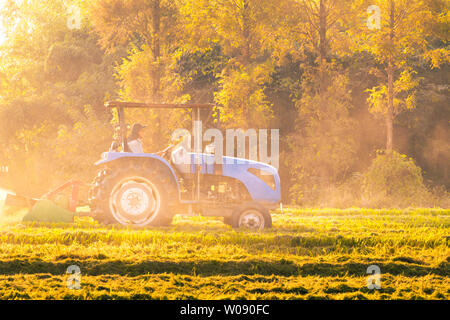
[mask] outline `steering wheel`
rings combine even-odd
[[[163,150],[155,153],[157,155],[161,157],[166,157],[167,152],[176,145],[171,144]]]

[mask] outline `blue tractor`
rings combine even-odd
[[[108,102],[105,107],[117,109],[119,125],[121,152],[111,150],[102,154],[102,159],[95,164],[100,168],[89,193],[89,200],[93,217],[103,223],[128,225],[140,227],[153,226],[161,226],[170,224],[174,215],[179,213],[198,212],[205,216],[223,217],[225,223],[235,228],[246,228],[256,230],[261,230],[273,226],[269,210],[277,207],[280,202],[280,179],[277,171],[274,167],[264,163],[239,158],[223,157],[221,163],[217,163],[214,153],[190,152],[181,144],[171,145],[158,153],[135,153],[127,152],[127,128],[125,122],[125,108],[155,108],[159,109],[176,108],[185,108],[192,109],[194,115],[200,116],[200,109],[213,108],[211,104],[151,104],[120,102]]]

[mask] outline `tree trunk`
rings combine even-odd
[[[389,64],[387,72],[388,72],[388,108],[386,114],[386,151],[391,152],[393,148],[393,124],[394,120],[393,107],[393,85],[394,69],[391,61],[389,61]]]
[[[327,15],[325,1],[327,0],[322,0],[320,1],[319,12],[319,48],[320,62],[322,65],[326,61],[327,53],[327,41],[326,37],[327,29]]]
[[[162,102],[160,95],[160,79],[161,75],[160,56],[161,55],[160,50],[160,0],[153,0],[152,23],[153,30],[152,37],[152,51],[153,55],[152,59],[153,63],[152,82],[153,82],[152,89],[152,94],[151,101],[154,103],[158,103]],[[161,147],[161,142],[160,137],[164,135],[163,130],[163,119],[161,112],[157,111],[156,126],[152,139],[155,142]]]
[[[326,66],[326,62],[328,50],[327,49],[327,19],[326,0],[320,0],[319,9],[319,60],[320,58],[319,65],[319,93],[321,104],[321,108],[323,111],[325,107],[324,96],[326,89],[327,91]]]
[[[243,0],[242,23],[242,30],[243,42],[242,55],[242,64],[247,68],[250,64],[250,22],[249,11],[250,9],[249,4],[249,0]],[[246,101],[243,101],[242,111],[244,120],[249,120],[249,100],[250,92],[247,96]]]
[[[250,55],[250,42],[249,44],[250,31],[249,10],[250,10],[249,6],[249,2],[248,0],[244,0],[243,3],[242,20],[243,18],[242,23],[243,29],[242,29],[244,41],[243,45],[243,49],[242,53],[243,57],[242,56],[244,65],[245,64],[249,63]]]
[[[393,149],[393,134],[394,112],[394,67],[392,53],[389,57],[387,70],[388,80],[388,106],[386,114],[386,151],[390,153]],[[395,5],[394,0],[390,0],[390,43],[394,40],[395,14]]]
[[[153,5],[153,60],[155,67],[153,74],[153,88],[152,96],[153,94],[152,101],[155,102],[160,102],[159,92],[160,90],[160,67],[159,63],[160,57],[160,0],[154,0]]]
[[[386,150],[387,152],[391,152],[393,149],[393,126],[394,118],[393,113],[391,108],[389,108],[386,114]]]

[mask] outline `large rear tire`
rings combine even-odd
[[[117,166],[113,169],[105,169],[100,172],[94,180],[94,184],[90,194],[90,202],[92,211],[95,219],[104,224],[117,224],[140,227],[153,226],[161,226],[170,224],[172,220],[168,207],[168,193],[158,173],[138,163],[129,163],[122,166]]]

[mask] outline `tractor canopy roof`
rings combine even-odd
[[[165,109],[171,109],[175,108],[182,109],[204,109],[213,108],[215,104],[205,104],[189,103],[179,104],[157,103],[147,103],[125,102],[113,101],[109,101],[105,103],[105,107],[110,108],[142,108]]]

